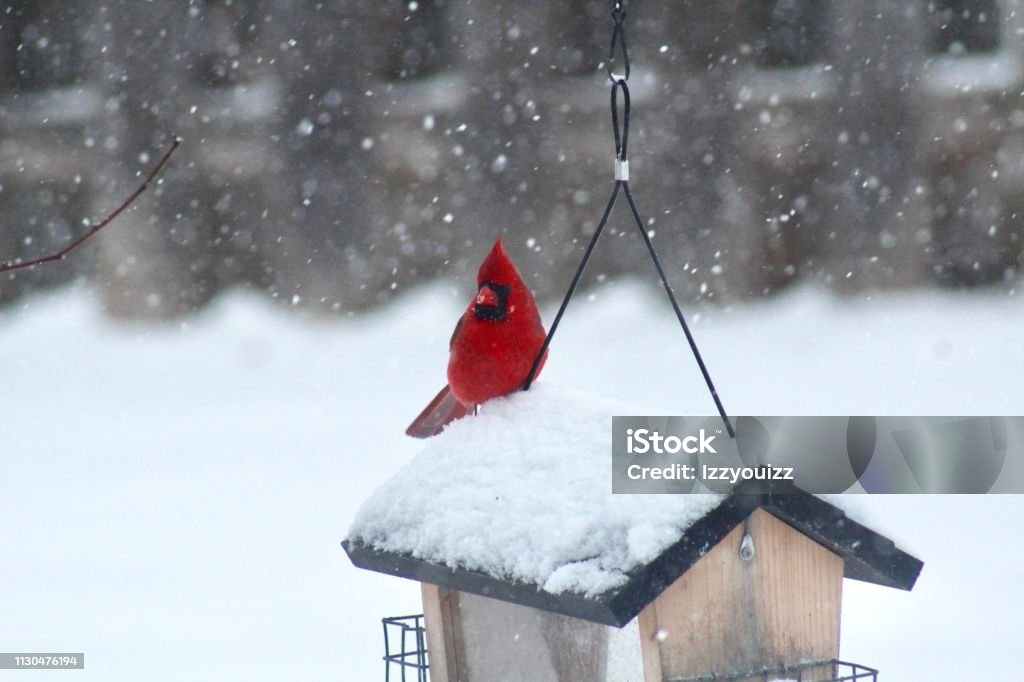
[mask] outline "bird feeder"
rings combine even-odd
[[[638,669],[627,672],[646,682],[717,680],[875,680],[875,670],[838,660],[844,577],[909,591],[923,565],[879,533],[846,514],[837,504],[793,489],[694,495],[612,495],[609,415],[625,413],[594,398],[544,385],[488,404],[479,416],[461,419],[430,441],[424,451],[366,501],[343,545],[355,566],[421,582],[431,680],[438,682],[610,680],[610,648],[633,648]],[[639,635],[625,645],[615,629],[627,626]]]

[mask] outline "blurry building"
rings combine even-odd
[[[149,0],[10,2],[0,14],[0,259],[29,258],[57,249],[128,194],[176,133],[186,140],[161,186],[82,251],[66,262],[11,274],[0,281],[0,303],[79,276],[93,279],[117,316],[166,316],[191,311],[230,286],[256,287],[284,302],[345,311],[373,306],[420,282],[440,277],[464,283],[497,234],[504,233],[525,274],[543,296],[562,292],[611,190],[613,147],[603,69],[610,32],[609,2],[589,0],[498,2],[463,0]],[[842,1],[796,0],[649,0],[625,3],[633,72],[632,187],[676,287],[688,300],[733,300],[770,294],[795,281],[812,279],[841,291],[933,284],[972,286],[1016,282],[1024,198],[1024,18],[1021,0]],[[590,283],[651,268],[623,212],[596,253]]]

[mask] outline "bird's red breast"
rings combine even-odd
[[[478,292],[460,320],[452,337],[448,374],[449,386],[456,397],[465,404],[480,404],[492,398],[508,394],[522,387],[546,336],[535,299],[513,263],[500,237],[480,267],[477,278]]]

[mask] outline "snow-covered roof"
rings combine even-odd
[[[808,495],[776,495],[779,505],[766,504],[768,496],[697,494],[612,495],[611,416],[664,413],[565,388],[537,383],[531,390],[486,403],[479,414],[454,422],[398,473],[372,493],[358,513],[343,546],[358,566],[621,626],[666,587],[664,578],[683,573],[759,505],[828,545],[831,531],[843,537],[854,529],[849,548],[861,545],[857,529],[867,531],[828,503]],[[870,563],[847,568],[848,576],[902,587],[901,579],[888,580]],[[800,528],[801,505],[816,504],[806,528]],[[670,560],[668,573],[655,565]],[[650,581],[652,566],[660,579]]]
[[[651,560],[682,535],[682,531],[721,502],[723,495],[613,495],[611,491],[611,414],[645,414],[642,408],[620,404],[592,394],[538,383],[529,391],[486,403],[479,415],[454,422],[393,478],[377,489],[361,507],[348,537],[384,551],[403,553],[432,563],[483,572],[504,579],[532,584],[551,593],[574,592],[592,596],[625,584],[628,571]]]

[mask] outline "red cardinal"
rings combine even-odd
[[[492,398],[506,395],[521,389],[546,337],[535,299],[506,252],[500,236],[481,266],[477,276],[478,292],[458,322],[450,340],[450,358],[447,372],[448,383],[406,430],[408,436],[426,438],[437,434],[450,422],[473,412],[478,405]],[[548,356],[545,352],[538,374]]]

